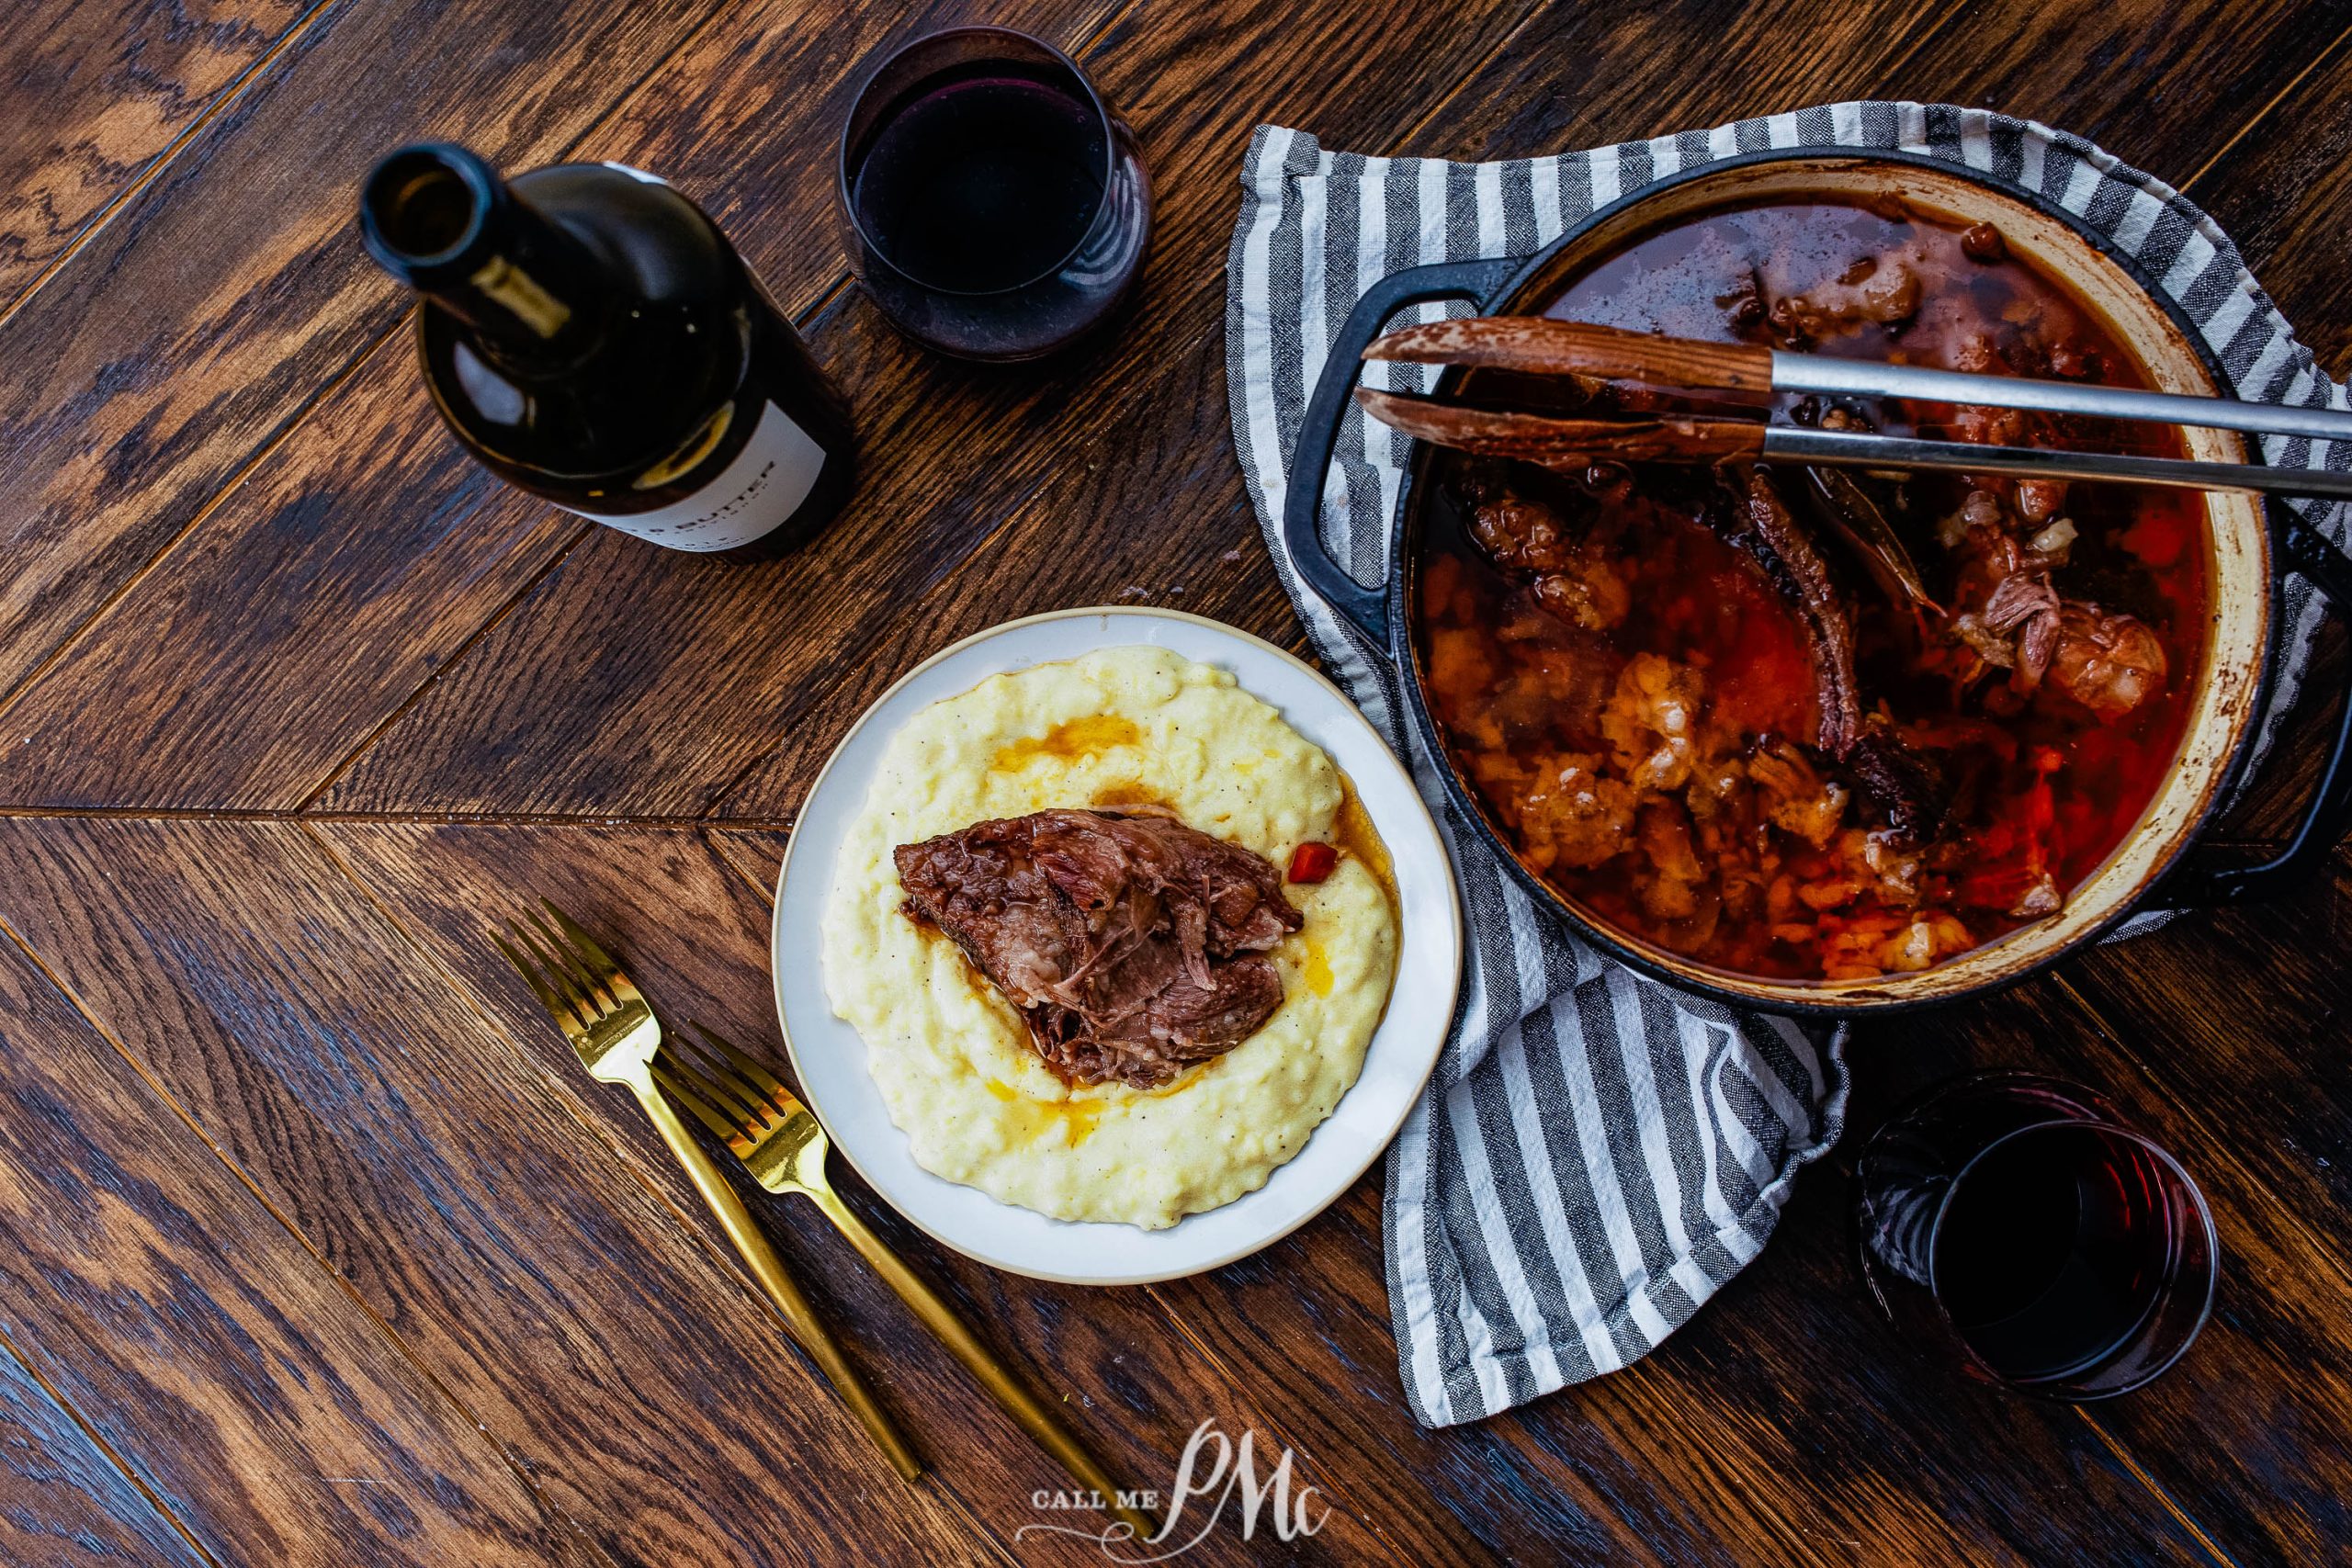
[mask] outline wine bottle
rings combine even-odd
[[[424,143],[395,150],[375,167],[361,192],[359,223],[369,254],[422,296],[415,326],[424,378],[440,413],[469,452],[505,480],[582,515],[668,547],[753,559],[781,553],[802,542],[837,510],[851,486],[852,440],[840,403],[788,321],[714,223],[693,202],[658,177],[616,164],[561,164],[503,179],[483,160],[458,145]]]

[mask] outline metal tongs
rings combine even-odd
[[[1728,393],[1757,401],[1780,393],[1991,406],[2137,423],[2196,426],[2352,445],[2352,412],[2065,382],[1963,373],[1675,338],[1535,316],[1447,320],[1403,329],[1376,340],[1363,351],[1364,360],[1437,364],[1593,383],[1631,382],[1668,393]],[[1929,469],[2026,478],[2083,479],[2215,491],[2352,498],[2352,472],[1987,445],[1774,423],[1691,412],[1647,412],[1617,419],[1497,408],[1488,403],[1359,388],[1355,397],[1372,416],[1410,436],[1464,450],[1572,469],[1604,461],[1717,462],[1735,459],[1878,469]]]

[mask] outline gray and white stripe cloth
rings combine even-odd
[[[2075,213],[2184,304],[2243,397],[2346,408],[2345,392],[2320,374],[2211,220],[2169,187],[2072,135],[1981,110],[1858,101],[1561,156],[1478,164],[1327,153],[1306,133],[1262,126],[1250,142],[1228,270],[1227,366],[1237,454],[1282,578],[1323,661],[1412,767],[1456,859],[1472,942],[1463,1004],[1435,1077],[1388,1155],[1385,1233],[1388,1280],[1403,1382],[1418,1417],[1430,1427],[1476,1419],[1639,1359],[1685,1321],[1767,1242],[1798,1170],[1839,1135],[1848,1087],[1839,1038],[1680,995],[1606,960],[1533,908],[1446,805],[1436,765],[1408,729],[1392,666],[1299,581],[1281,537],[1286,460],[1329,342],[1362,291],[1384,274],[1429,262],[1531,254],[1592,210],[1657,177],[1739,152],[1790,146],[1901,148],[2011,181]],[[1380,579],[1407,442],[1351,412],[1322,500],[1326,543],[1365,582]],[[2266,750],[2296,689],[2320,607],[2297,581],[2290,587],[2281,646],[2290,649],[2260,739]],[[2269,440],[2271,463],[2345,468],[2352,452]],[[1371,384],[1420,390],[1427,367],[1368,367]],[[2344,508],[2297,502],[2341,540]],[[1408,319],[1430,320],[1455,307],[1419,306]]]

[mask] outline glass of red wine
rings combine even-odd
[[[2092,1090],[2036,1075],[1987,1073],[1946,1085],[1874,1134],[1857,1165],[1863,1269],[1882,1307],[1914,1343],[1954,1352],[1971,1376],[2030,1393],[2075,1403],[2109,1397],[2143,1386],[2178,1360],[2211,1314],[2220,1253],[2211,1215],[2197,1186],[2171,1156],[2124,1124]]]
[[[837,193],[854,265],[872,299],[902,332],[939,352],[986,362],[1030,360],[1059,349],[1103,321],[1124,298],[1140,266],[1149,230],[1150,189],[1134,137],[1069,57],[1041,40],[1006,28],[967,26],[921,37],[880,62],[860,88],[841,138]]]

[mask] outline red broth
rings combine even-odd
[[[1849,615],[1860,704],[1875,745],[1908,758],[1902,789],[1817,748],[1820,654],[1781,575],[1725,522],[1723,482],[1704,469],[1650,468],[1573,474],[1445,455],[1415,625],[1431,703],[1453,759],[1531,869],[1603,922],[1724,970],[1783,978],[1850,978],[1928,967],[2051,914],[2118,847],[2159,788],[2179,747],[2208,616],[2202,504],[2194,493],[2080,484],[2032,494],[2006,480],[1936,475],[1865,481],[1947,616],[1901,607],[1825,524],[1800,469],[1777,468],[1769,478],[1819,545]],[[1911,364],[2142,386],[2136,367],[2099,321],[2060,285],[2009,256],[1996,239],[1896,209],[1787,202],[1722,210],[1657,231],[1571,283],[1548,314],[1623,327]],[[2180,455],[2173,433],[1933,405],[1789,403],[1772,415],[1951,437]],[[2003,581],[2013,599],[2040,606],[2023,623],[1996,628]],[[1925,777],[1937,802],[1923,830],[1912,787]]]

